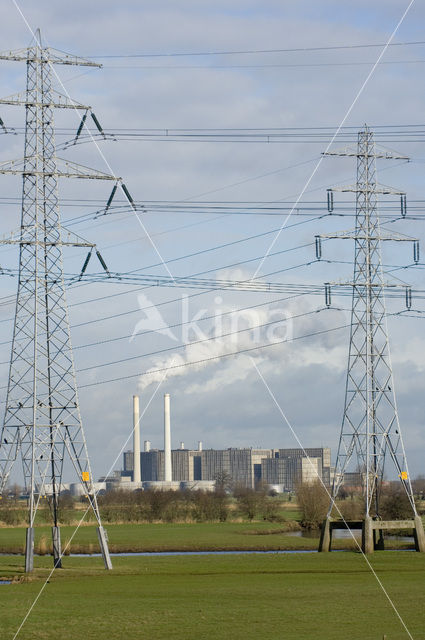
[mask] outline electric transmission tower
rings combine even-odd
[[[371,552],[376,548],[383,548],[383,529],[413,528],[417,551],[425,551],[425,541],[422,520],[417,514],[400,427],[395,395],[388,337],[384,289],[400,285],[385,282],[382,264],[381,245],[382,241],[413,242],[415,263],[419,261],[419,245],[417,240],[382,229],[380,225],[377,196],[381,194],[401,195],[401,216],[406,214],[406,197],[404,193],[378,184],[376,180],[376,158],[394,159],[406,157],[375,147],[372,131],[366,126],[358,135],[357,148],[348,148],[341,152],[332,152],[325,155],[357,157],[357,184],[337,190],[356,193],[356,225],[354,231],[329,234],[316,237],[317,258],[321,258],[321,238],[354,239],[354,278],[350,284],[352,291],[351,330],[345,393],[345,403],[329,511],[323,525],[319,551],[330,551],[333,529],[345,527],[341,522],[331,520],[331,512],[340,487],[353,462],[356,479],[362,483],[364,496],[364,516],[361,522],[349,523],[354,528],[362,528],[362,544],[364,552]],[[405,521],[383,521],[380,512],[380,499],[385,463],[388,456],[391,460],[411,507],[413,519]],[[333,210],[333,190],[328,190],[328,209]],[[405,286],[407,308],[411,303],[411,289]],[[326,286],[326,301],[330,305],[330,282]]]
[[[39,30],[29,48],[0,54],[0,60],[25,61],[27,69],[26,92],[0,100],[4,105],[24,105],[26,114],[25,139],[25,154],[21,161],[7,162],[0,165],[0,174],[23,175],[21,228],[5,242],[19,245],[19,277],[5,414],[0,440],[0,492],[4,490],[14,463],[20,455],[28,497],[28,526],[26,536],[25,571],[33,570],[35,516],[42,497],[47,497],[51,509],[54,567],[61,567],[61,546],[58,522],[58,502],[65,459],[71,462],[98,524],[98,537],[106,569],[112,569],[105,531],[102,527],[80,413],[71,342],[63,269],[63,247],[89,247],[89,257],[94,246],[61,227],[58,196],[58,178],[72,178],[118,180],[113,176],[57,158],[55,145],[54,112],[55,108],[84,110],[84,116],[77,135],[80,133],[90,108],[75,102],[52,89],[53,64],[99,66],[89,61],[42,46],[40,35]]]

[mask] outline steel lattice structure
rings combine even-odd
[[[94,246],[61,228],[58,201],[58,178],[62,176],[109,179],[116,178],[67,163],[62,171],[55,150],[54,108],[84,108],[52,90],[52,63],[92,66],[100,65],[42,47],[39,31],[33,44],[27,49],[0,55],[0,59],[25,61],[27,66],[27,85],[25,94],[1,100],[0,103],[25,105],[26,114],[25,155],[22,163],[5,163],[0,168],[0,173],[23,174],[21,227],[19,234],[19,277],[5,414],[0,441],[0,492],[5,488],[14,462],[21,455],[25,484],[29,497],[29,505],[25,569],[30,572],[33,567],[34,539],[34,521],[41,497],[47,495],[52,511],[54,564],[61,567],[61,549],[58,522],[58,501],[65,458],[69,457],[98,523],[98,536],[106,568],[112,568],[106,536],[102,527],[80,413],[71,342],[63,269],[63,246]]]
[[[340,435],[328,520],[339,489],[349,468],[350,461],[355,463],[355,470],[361,478],[364,492],[364,513],[365,521],[381,519],[380,508],[380,495],[386,459],[390,457],[412,508],[412,514],[416,519],[417,515],[401,432],[395,394],[387,328],[384,291],[388,285],[384,279],[381,254],[381,243],[386,240],[414,242],[417,254],[417,240],[385,231],[380,225],[377,196],[381,194],[399,194],[405,203],[405,195],[401,192],[376,184],[376,158],[403,158],[398,155],[376,149],[372,131],[365,127],[358,135],[357,149],[331,154],[357,157],[357,185],[338,189],[342,191],[353,191],[356,195],[356,227],[354,232],[330,234],[322,237],[353,239],[355,245],[352,302],[350,339],[343,419]]]

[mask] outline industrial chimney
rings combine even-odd
[[[133,482],[141,483],[140,450],[140,429],[139,400],[138,396],[134,395],[133,398]]]
[[[198,441],[198,452],[202,452],[202,441]]]
[[[168,393],[164,395],[164,478],[165,482],[172,482],[172,473],[171,450],[171,441],[170,418],[170,396]]]

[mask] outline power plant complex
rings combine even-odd
[[[242,487],[255,489],[261,486],[266,486],[279,492],[293,491],[299,482],[311,482],[319,479],[329,486],[331,478],[331,450],[327,447],[286,449],[282,448],[247,448],[203,449],[202,442],[198,442],[195,449],[186,448],[182,441],[177,449],[171,448],[170,394],[164,395],[164,449],[153,448],[147,439],[141,452],[139,401],[138,396],[133,396],[133,449],[123,452],[123,469],[114,479],[123,488],[134,489],[165,488],[172,489],[187,488],[213,490],[218,483],[228,487]]]

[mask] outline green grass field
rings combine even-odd
[[[349,553],[229,556],[152,557],[114,558],[114,571],[106,573],[99,558],[65,558],[65,569],[56,571],[48,583],[19,635],[20,640],[120,639],[125,636],[133,638],[185,640],[198,639],[250,639],[381,640],[385,633],[388,640],[403,640],[409,637],[360,553]],[[422,554],[389,551],[373,554],[371,563],[415,640],[425,640],[425,595],[424,584],[425,558]],[[37,557],[35,571],[30,581],[0,587],[0,599],[2,606],[0,627],[2,640],[11,640],[50,572],[51,558]],[[8,556],[0,558],[0,575],[22,577],[22,558]]]
[[[226,550],[250,549],[255,550],[313,548],[318,543],[309,539],[291,537],[282,529],[282,525],[263,522],[251,523],[229,523],[203,523],[183,524],[177,523],[108,525],[106,528],[108,533],[110,549],[115,552],[135,551]],[[0,553],[23,553],[26,529],[18,528],[0,528]],[[81,526],[72,541],[70,547],[71,552],[93,552],[99,550],[95,526]],[[36,551],[40,546],[40,539],[44,540],[43,547],[50,546],[51,530],[48,526],[35,528],[36,537],[35,541]],[[63,547],[75,531],[75,527],[63,526],[61,531]]]
[[[111,552],[146,551],[181,551],[198,550],[202,551],[225,550],[260,550],[317,549],[319,532],[316,532],[316,538],[306,538],[289,536],[282,524],[261,521],[252,523],[242,522],[207,523],[133,524],[106,525]],[[21,527],[0,527],[0,553],[24,553],[25,529]],[[91,553],[99,551],[95,526],[81,526],[70,544],[70,553]],[[43,526],[35,529],[35,544],[36,552],[48,552],[51,545],[51,527]],[[352,539],[335,539],[333,545],[336,549],[355,549]],[[64,526],[61,531],[63,549],[74,532],[76,527]],[[391,541],[391,547],[412,547],[413,544]]]

